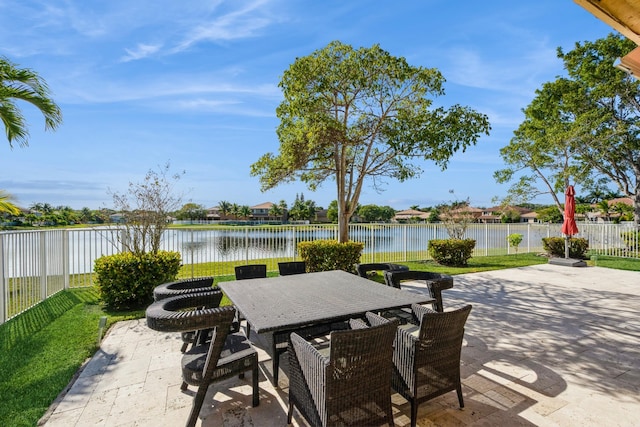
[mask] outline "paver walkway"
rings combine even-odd
[[[570,267],[546,264],[522,268],[455,276],[453,289],[444,293],[445,309],[471,302],[474,306],[466,326],[462,372],[465,409],[459,410],[455,391],[420,406],[418,426],[640,426],[640,273],[592,267]],[[150,330],[144,320],[119,322],[106,336],[99,351],[85,367],[63,398],[54,404],[41,423],[47,426],[182,426],[187,420],[194,391],[181,392],[179,336]],[[280,389],[272,388],[269,356],[261,350],[260,406],[251,408],[251,389],[246,380],[233,379],[211,387],[201,415],[201,426],[286,426],[287,377],[281,373]],[[392,398],[397,426],[409,425],[409,404],[396,393]],[[293,426],[307,425],[296,412]],[[418,286],[411,286],[415,291],[425,291]],[[286,374],[287,364],[280,366]]]

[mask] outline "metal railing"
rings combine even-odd
[[[102,228],[30,231],[9,231],[0,233],[0,324],[66,287],[93,286],[93,265],[96,258],[121,252],[117,228],[106,227]],[[180,252],[183,265],[181,276],[222,275],[223,263],[266,263],[270,271],[277,270],[277,261],[297,259],[297,242],[321,239],[337,239],[337,225],[322,225],[222,226],[209,229],[187,228],[170,228],[163,234],[162,249]],[[364,242],[362,262],[398,262],[430,259],[427,249],[429,240],[449,238],[444,224],[350,224],[350,240]],[[560,236],[560,224],[469,224],[465,237],[477,240],[473,256],[499,255],[514,253],[516,249],[509,247],[506,236],[515,233],[521,234],[523,238],[517,250],[523,252],[543,252],[542,237]],[[631,224],[579,224],[579,236],[588,239],[590,248],[594,253],[625,257],[639,257],[638,227]],[[625,241],[622,237],[625,233],[636,237]]]

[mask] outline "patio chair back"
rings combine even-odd
[[[460,369],[461,351],[464,333],[464,327],[472,307],[468,305],[458,309],[441,313],[433,311],[423,306],[413,305],[412,309],[420,321],[419,331],[417,336],[402,327],[398,328],[394,348],[394,368],[392,384],[395,390],[411,403],[411,425],[416,426],[418,404],[424,402],[456,389],[460,406],[464,407],[460,378]]]
[[[404,271],[408,270],[408,267],[401,265],[389,263],[361,263],[356,266],[356,270],[359,276],[364,278],[368,278],[368,272],[373,271]]]
[[[179,295],[200,292],[207,292],[213,289],[214,278],[210,276],[208,277],[188,278],[162,284],[155,287],[153,292],[155,301]]]
[[[453,277],[449,275],[423,271],[407,270],[409,271],[385,271],[384,275],[386,284],[394,287],[400,289],[402,281],[425,281],[431,297],[435,299],[433,306],[434,310],[440,312],[444,311],[442,291],[453,287]]]
[[[236,280],[241,280],[259,278],[267,278],[267,268],[266,264],[250,264],[248,265],[235,266],[235,276]]]
[[[385,319],[371,313],[366,314],[378,317],[380,324],[375,326],[332,332],[330,336],[330,346],[328,358],[313,348],[311,344],[295,333],[291,333],[290,366],[289,410],[288,419],[290,423],[294,405],[310,424],[316,426],[339,425],[351,426],[393,424],[390,389],[391,385],[393,344],[398,322]]]
[[[306,273],[306,263],[303,261],[293,261],[289,262],[282,262],[278,263],[279,273],[282,276],[289,275],[302,274]]]

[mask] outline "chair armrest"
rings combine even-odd
[[[390,320],[371,312],[366,312],[365,315],[367,320],[371,326],[377,326],[391,322],[390,321]]]
[[[415,377],[414,370],[414,364],[416,352],[416,347],[418,346],[419,342],[418,338],[401,327],[397,329],[394,345],[393,361],[397,371],[402,380],[409,389],[412,389],[412,385]]]
[[[325,410],[326,375],[329,359],[321,355],[312,345],[294,332],[290,334],[290,339],[293,355],[296,359],[297,363],[291,363],[290,369],[294,369],[299,368],[301,376],[291,371],[291,378],[290,387],[294,388],[291,392],[298,395],[304,395],[305,391],[310,394],[314,401],[319,405],[318,411],[321,415]],[[301,387],[301,390],[294,390]],[[300,380],[305,384],[300,384]],[[294,378],[300,379],[296,381]]]
[[[349,321],[349,325],[351,329],[365,329],[369,327],[366,322],[365,322],[361,319],[350,319]]]
[[[412,304],[411,308],[413,313],[417,318],[418,322],[421,322],[423,316],[428,313],[435,313],[437,312],[427,307],[417,304]]]

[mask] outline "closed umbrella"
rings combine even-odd
[[[577,234],[579,232],[575,220],[575,191],[573,186],[569,185],[566,189],[565,194],[564,219],[561,231],[565,236],[565,258],[569,258],[569,244],[570,236]]]

